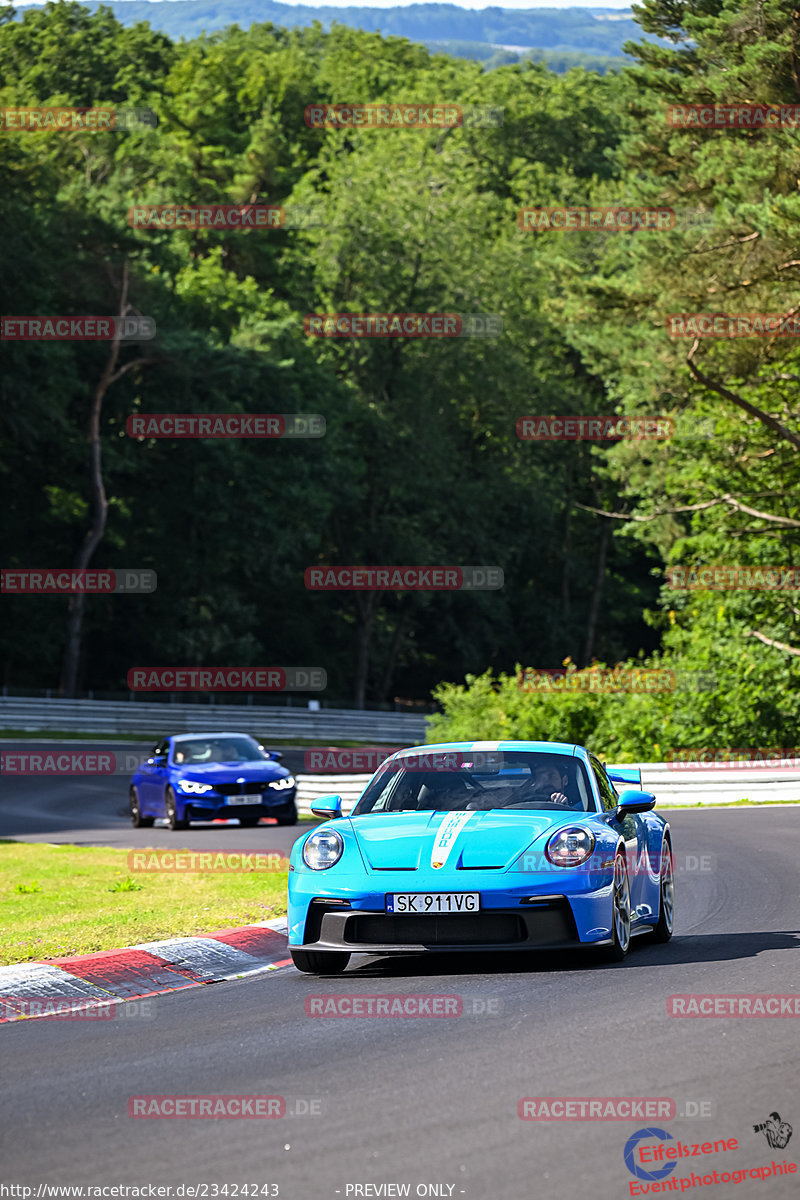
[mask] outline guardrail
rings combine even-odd
[[[800,802],[800,769],[753,768],[692,768],[673,766],[663,763],[640,763],[643,790],[656,794],[657,806],[731,803],[745,798],[757,803],[767,800],[784,800]],[[331,774],[298,775],[297,810],[309,814],[311,801],[315,796],[337,794],[343,797],[343,812],[348,813],[371,778],[370,774],[335,775]]]
[[[777,769],[773,767],[744,768],[740,767],[688,767],[658,763],[641,763],[643,789],[654,793],[659,804],[685,805],[730,803],[743,799],[759,802],[767,800],[786,800],[800,802],[800,772],[795,768]]]
[[[294,738],[339,741],[362,741],[394,745],[417,745],[425,740],[426,719],[424,715],[360,710],[330,709],[312,710],[290,706],[189,704],[164,702],[77,700],[13,697],[0,697],[0,728],[32,732],[47,730],[81,733],[133,734],[157,738],[168,734],[231,730],[250,733],[266,739],[289,740]]]

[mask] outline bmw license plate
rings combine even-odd
[[[386,895],[386,912],[396,914],[428,914],[476,912],[480,909],[480,893],[400,893]]]
[[[227,805],[246,805],[261,804],[262,800],[262,793],[255,793],[250,795],[240,796],[229,796],[226,801]]]

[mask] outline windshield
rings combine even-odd
[[[549,810],[565,808],[578,811],[597,811],[583,760],[568,755],[529,751],[439,752],[420,752],[416,754],[407,753],[383,764],[352,812],[352,816],[382,812],[421,811],[465,811],[486,809]]]
[[[173,762],[177,765],[200,765],[208,763],[221,763],[245,761],[269,761],[269,757],[252,738],[246,735],[237,736],[206,738],[175,738],[173,744]]]

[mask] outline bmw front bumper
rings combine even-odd
[[[185,814],[193,819],[211,821],[219,819],[228,820],[240,817],[268,817],[283,818],[295,815],[296,810],[295,805],[296,790],[277,794],[274,802],[266,803],[262,801],[251,804],[227,804],[225,796],[203,796],[189,795],[183,798]]]

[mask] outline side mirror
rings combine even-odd
[[[264,747],[260,747],[267,755],[271,760],[281,760],[284,756],[282,752],[271,750],[267,751]]]
[[[329,819],[334,819],[341,816],[342,802],[342,797],[338,795],[316,797],[311,803],[311,813],[317,816]]]
[[[655,807],[656,799],[652,793],[630,789],[623,792],[619,798],[618,804],[615,812],[615,816],[622,817],[634,813],[639,813],[649,811]]]

